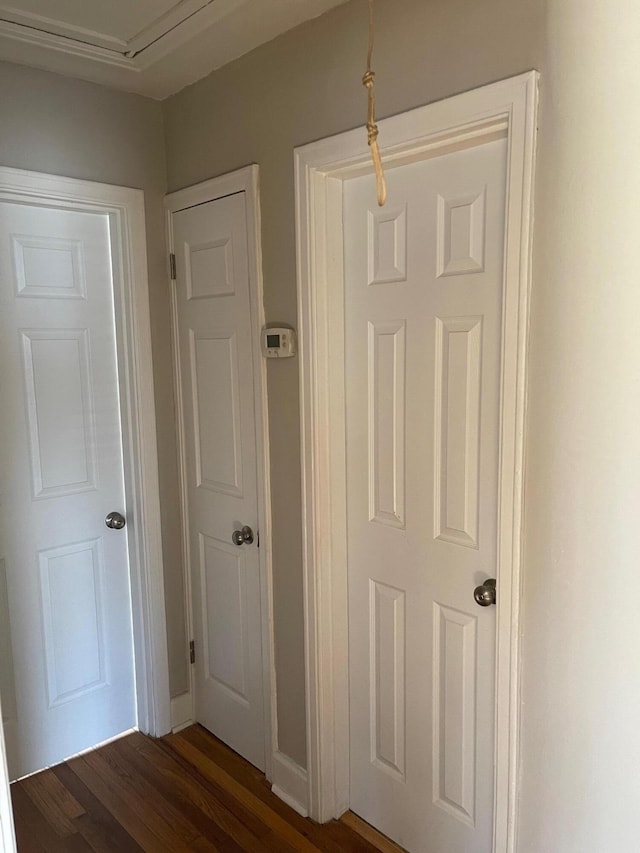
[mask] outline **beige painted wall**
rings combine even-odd
[[[151,315],[163,523],[163,540],[167,601],[183,601],[179,528],[176,522],[177,478],[170,344],[169,299],[166,275],[162,202],[166,181],[162,117],[159,103],[140,97],[114,91],[92,84],[8,63],[0,63],[0,165],[144,189],[145,195]],[[186,682],[187,669],[183,607],[168,608],[168,629],[172,689],[177,693]]]
[[[300,27],[206,78],[164,103],[169,189],[174,190],[253,162],[260,164],[266,316],[269,322],[296,323],[296,286],[294,224],[293,147],[362,124],[365,113],[365,93],[361,83],[366,51],[366,0],[354,0],[320,18]],[[545,0],[378,0],[378,39],[374,65],[377,72],[379,116],[383,117],[539,66],[543,55]],[[301,764],[305,763],[305,736],[301,549],[298,364],[295,360],[268,364],[273,510],[274,587],[279,746]]]
[[[537,187],[529,397],[524,613],[524,671],[519,853],[633,853],[640,849],[640,621],[637,610],[640,599],[640,444],[640,265],[638,261],[640,241],[640,11],[637,0],[548,0],[547,51]]]

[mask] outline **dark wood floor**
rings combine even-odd
[[[272,794],[263,775],[198,725],[157,741],[135,733],[90,753],[11,785],[19,853],[75,853],[80,851],[176,853],[180,851],[250,851],[276,853],[331,851],[335,853],[375,853],[379,851],[343,821],[320,826],[303,818]]]

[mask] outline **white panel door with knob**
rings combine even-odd
[[[136,713],[127,530],[107,529],[104,520],[110,511],[125,513],[124,482],[115,333],[111,238],[109,216],[40,205],[0,203],[0,435],[0,685],[11,777],[15,778],[53,764],[137,725]]]
[[[261,592],[258,532],[257,464],[254,395],[253,346],[245,193],[240,192],[175,212],[172,217],[173,242],[176,262],[176,292],[186,494],[186,522],[192,579],[192,609],[195,651],[195,719],[261,770],[265,765]]]
[[[493,815],[495,608],[476,605],[473,589],[496,572],[501,310],[507,141],[500,140],[388,170],[388,204],[378,209],[372,175],[346,181],[344,203],[346,354],[351,809],[413,853],[490,853]]]

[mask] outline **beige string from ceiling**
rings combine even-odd
[[[373,0],[369,0],[369,42],[367,58],[367,68],[362,81],[368,92],[368,117],[366,125],[368,134],[368,143],[370,147],[375,170],[376,180],[377,199],[379,206],[384,206],[387,195],[386,181],[378,144],[379,130],[375,120],[375,98],[374,83],[375,73],[372,69],[372,60],[375,34]]]

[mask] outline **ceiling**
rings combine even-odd
[[[0,0],[0,58],[159,98],[165,98],[207,74],[303,22],[321,14],[346,0],[13,0],[6,3]]]

